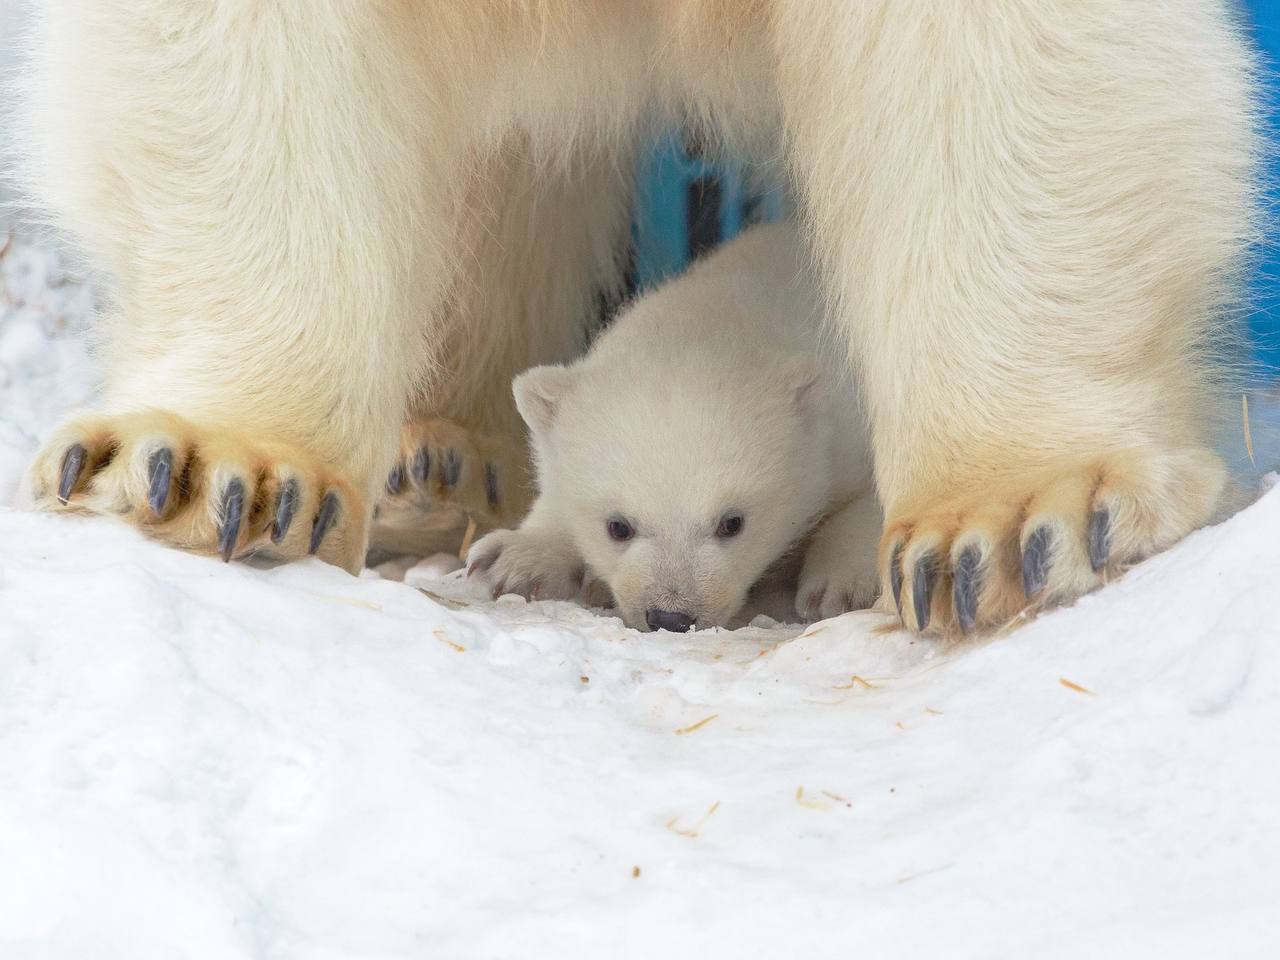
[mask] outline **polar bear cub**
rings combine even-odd
[[[487,576],[495,590],[544,599],[574,599],[589,579],[605,581],[629,627],[680,631],[726,625],[741,611],[752,587],[789,555],[804,550],[795,604],[803,618],[826,617],[873,602],[877,592],[876,551],[883,516],[873,490],[871,449],[857,392],[845,371],[847,353],[824,328],[821,294],[794,225],[783,223],[754,228],[692,267],[686,274],[630,304],[581,360],[567,366],[540,366],[522,373],[512,383],[517,406],[531,433],[540,492],[519,529],[494,531],[477,542],[468,554],[469,571]]]

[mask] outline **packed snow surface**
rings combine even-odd
[[[1274,956],[1280,916],[1280,490],[1225,523],[1201,532],[1078,603],[990,641],[949,648],[893,630],[875,613],[853,614],[807,628],[772,626],[684,635],[640,634],[573,604],[488,600],[476,584],[420,566],[399,583],[370,572],[358,579],[315,561],[265,570],[165,550],[113,520],[53,517],[0,506],[0,956],[7,958],[437,958],[983,956]],[[45,252],[13,242],[0,262],[0,499],[13,504],[23,466],[60,411],[93,396],[82,325],[91,300]]]

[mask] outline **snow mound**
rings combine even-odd
[[[642,634],[572,604],[491,600],[444,564],[410,570],[404,582],[348,575],[314,561],[266,570],[170,552],[112,521],[0,511],[0,952],[4,957],[484,958],[493,957],[1110,956],[1271,956],[1280,927],[1275,891],[1280,887],[1280,490],[1228,521],[1198,533],[1094,595],[993,641],[948,648],[894,631],[874,613],[853,614],[804,629],[770,626],[684,635]],[[62,407],[91,394],[81,335],[33,280],[38,297],[0,302],[0,501],[8,498],[38,436]]]

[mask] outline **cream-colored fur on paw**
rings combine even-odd
[[[813,534],[807,547],[795,597],[795,608],[801,617],[810,620],[823,619],[870,606],[879,594],[880,580],[877,562],[877,547],[881,532],[883,517],[878,501],[872,493],[855,501],[826,519]]]
[[[33,465],[28,483],[38,508],[93,513],[125,518],[159,540],[191,551],[232,557],[260,551],[282,558],[298,558],[313,554],[356,573],[363,566],[364,505],[354,486],[301,448],[260,437],[248,438],[235,429],[202,427],[160,410],[123,414],[82,413],[69,418],[49,439]],[[236,488],[234,518],[228,518],[229,492]],[[162,473],[159,457],[168,452]]]
[[[457,553],[470,529],[473,536],[519,521],[526,511],[528,500],[528,481],[522,455],[525,444],[478,435],[446,420],[428,417],[404,424],[400,447],[377,507],[370,542],[371,550],[424,556],[439,552]]]
[[[492,586],[494,598],[505,594],[517,594],[533,600],[580,600],[584,594],[586,573],[584,561],[571,542],[564,534],[545,526],[527,524],[516,530],[496,530],[473,545],[467,556],[468,574],[481,574]]]
[[[1024,612],[1071,600],[1105,582],[1107,577],[1168,546],[1214,517],[1222,502],[1227,473],[1218,457],[1204,448],[1133,448],[990,482],[979,496],[969,492],[933,499],[890,516],[879,550],[885,610],[896,609],[908,627],[940,633],[1003,626]]]

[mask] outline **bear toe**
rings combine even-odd
[[[56,432],[32,466],[32,487],[37,506],[49,509],[120,516],[156,539],[195,552],[217,556],[225,561],[260,551],[285,560],[315,555],[356,572],[363,561],[363,508],[355,486],[296,445],[247,439],[232,431],[202,427],[160,410],[113,415],[87,414],[73,418]]]
[[[1071,601],[1104,583],[1109,576],[1167,546],[1213,518],[1226,484],[1225,468],[1213,453],[1199,448],[1169,450],[1142,448],[1121,450],[1078,463],[986,485],[982,497],[940,497],[915,509],[900,510],[888,523],[880,544],[880,579],[898,617],[908,629],[941,635],[1002,627],[1029,613]]]

